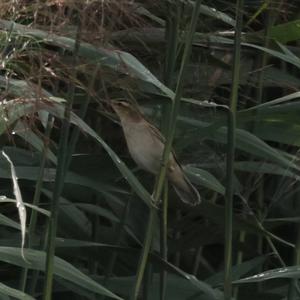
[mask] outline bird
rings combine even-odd
[[[146,120],[137,107],[125,100],[111,100],[111,106],[119,118],[122,127],[129,152],[132,158],[139,167],[153,174],[157,175],[160,171],[164,147],[165,139],[160,131],[156,127]],[[181,200],[185,203],[193,206],[201,203],[201,198],[199,193],[189,180],[185,174],[175,155],[174,151],[171,151],[168,162],[166,176],[168,180]]]

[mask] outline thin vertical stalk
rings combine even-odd
[[[38,270],[33,270],[31,275],[31,279],[28,283],[28,285],[27,290],[30,295],[34,295],[38,281],[40,273],[40,271]],[[49,219],[46,219],[45,230],[45,234],[41,236],[40,240],[40,244],[39,246],[41,250],[46,252],[47,247],[47,243],[49,232]],[[57,82],[56,80],[55,85],[53,92],[56,94],[58,91],[59,86],[58,85],[58,80]]]
[[[179,267],[181,258],[181,251],[177,249],[175,253],[174,264],[177,267]],[[182,217],[181,215],[181,211],[178,209],[176,212],[176,223],[180,223]],[[180,229],[179,229],[175,231],[175,240],[179,240],[181,236],[181,232]]]
[[[161,228],[161,233],[160,250],[161,258],[166,261],[167,261],[168,250],[167,247],[167,231],[168,211],[168,184],[164,184],[164,190],[162,204]],[[160,274],[160,300],[164,300],[165,299],[166,291],[167,271],[163,268],[162,267]]]
[[[233,217],[233,169],[235,150],[235,119],[234,114],[230,109],[229,113],[228,128],[228,141],[227,148],[228,146],[226,167],[227,169],[226,176],[227,178],[226,182],[225,205],[225,237],[224,260],[225,267],[224,274],[224,300],[230,300],[232,295],[232,239]]]
[[[154,224],[155,216],[156,212],[154,208],[151,207],[148,219],[144,242],[142,251],[142,255],[140,257],[138,266],[138,270],[134,287],[133,292],[130,299],[134,300],[138,299],[138,297],[142,282],[150,250],[151,246],[154,229]]]
[[[260,66],[259,66],[261,70],[258,75],[257,82],[256,98],[258,105],[264,102],[263,97],[264,99],[264,80],[265,74],[264,69],[268,62],[269,55],[265,51],[260,59]],[[271,29],[275,22],[276,18],[274,3],[271,1],[269,1],[269,7],[266,13],[266,18],[264,34],[264,41],[263,45],[265,48],[269,48],[271,40],[270,33],[271,35]],[[263,216],[264,188],[264,174],[261,180],[261,183],[256,194],[257,196],[258,211],[257,213],[259,222],[262,222]],[[262,254],[263,250],[264,239],[262,236],[258,236],[257,247],[258,254]],[[276,248],[273,244],[270,238],[267,239],[272,249],[275,249],[274,253],[276,253],[280,263],[284,265],[284,263],[279,254]],[[258,282],[258,290],[263,290],[263,282]],[[256,132],[257,128],[257,124],[255,122],[253,131]],[[260,266],[260,270],[262,270],[262,266]]]
[[[166,140],[164,151],[162,159],[162,164],[160,172],[158,178],[158,183],[154,192],[154,200],[156,201],[159,199],[162,189],[167,168],[167,164],[171,150],[175,132],[176,126],[177,116],[179,112],[181,96],[182,96],[183,80],[186,67],[192,48],[192,43],[194,34],[196,27],[197,21],[199,14],[202,0],[196,1],[190,26],[185,43],[185,47],[183,55],[176,88],[175,95],[171,108],[170,121],[168,133]]]
[[[241,230],[239,234],[239,245],[243,245],[245,241],[246,236],[246,232],[245,230]],[[237,256],[236,265],[239,266],[243,261],[243,251],[241,250],[239,250]],[[239,291],[238,285],[237,287],[234,287],[233,294],[233,299],[238,299],[238,295]]]
[[[294,300],[299,299],[299,279],[291,279],[289,286],[287,300]],[[293,265],[298,266],[300,265],[300,228],[298,224],[296,231],[297,229],[297,234],[296,249],[294,250],[294,254]]]
[[[36,287],[38,283],[39,276],[41,272],[40,270],[33,270],[31,277],[31,279],[28,283],[28,287],[27,288],[28,292],[30,295],[34,295],[36,290]],[[41,250],[42,251],[46,252],[47,247],[47,243],[49,231],[49,219],[46,220],[45,232],[45,236],[42,237],[39,245]]]
[[[226,182],[225,205],[225,239],[224,260],[225,264],[224,277],[224,300],[230,300],[232,296],[232,240],[233,218],[233,198],[234,188],[233,181],[234,169],[235,147],[236,112],[237,108],[238,97],[240,61],[241,43],[242,17],[243,0],[237,0],[236,5],[236,24],[234,48],[234,56],[232,84],[230,103],[230,109],[228,115],[227,149],[226,174],[227,179]]]
[[[59,143],[57,167],[54,187],[53,196],[51,204],[51,214],[49,222],[49,231],[47,247],[46,266],[45,268],[46,272],[45,282],[44,283],[43,300],[52,300],[52,294],[53,278],[54,268],[55,244],[58,220],[59,204],[60,196],[64,185],[64,181],[66,172],[66,165],[68,146],[68,142],[70,127],[70,117],[73,104],[74,97],[75,91],[75,85],[73,82],[70,87],[69,94],[69,100],[66,105],[64,115],[61,134]],[[73,56],[74,60],[74,66],[76,66],[78,52],[80,44],[81,27],[80,22],[77,29],[76,39]],[[74,78],[76,78],[76,70],[74,70]]]
[[[67,170],[71,162],[72,156],[72,154],[74,151],[79,137],[80,131],[79,127],[75,127],[72,132],[69,145],[67,161],[66,162],[66,168]],[[91,94],[88,94],[88,96],[81,106],[78,115],[81,119],[84,119],[88,108],[88,106],[91,100]],[[99,70],[99,65],[97,65],[92,75],[88,90],[92,90],[94,87],[95,82],[97,77],[97,74]]]
[[[160,197],[162,190],[167,169],[168,162],[174,136],[177,116],[179,111],[181,95],[182,95],[183,79],[184,72],[191,52],[193,38],[196,27],[198,17],[200,12],[201,0],[197,0],[194,5],[195,5],[189,30],[187,31],[187,35],[185,45],[181,66],[178,78],[176,90],[174,99],[172,104],[168,134],[166,137],[166,141],[162,158],[162,163],[159,175],[158,175],[153,195],[154,202],[157,203]],[[144,244],[140,258],[137,271],[136,280],[131,297],[132,300],[136,300],[138,297],[144,274],[145,269],[147,262],[151,246],[154,228],[154,222],[156,214],[156,211],[154,207],[151,207],[150,210],[145,239]]]
[[[121,221],[116,231],[116,241],[115,245],[117,246],[121,244],[122,235],[130,209],[130,204],[131,202],[129,198],[126,202],[121,218]],[[103,284],[105,287],[109,279],[113,272],[114,266],[117,259],[117,254],[118,254],[116,250],[113,250],[107,266],[106,268],[105,275],[103,280]],[[104,295],[103,299],[107,298]]]
[[[47,154],[49,145],[50,136],[53,125],[54,118],[49,114],[45,132],[44,143],[42,152],[38,178],[33,198],[33,205],[38,207],[40,199],[41,191],[43,184],[44,172],[47,158]],[[33,238],[36,227],[37,217],[37,210],[32,210],[32,211],[28,228],[28,236],[27,249],[32,247]],[[21,278],[20,289],[25,292],[28,273],[28,268],[24,268],[22,271]]]
[[[143,287],[143,292],[142,299],[145,300],[150,300],[151,295],[150,295],[152,288],[151,290],[151,285],[153,277],[152,278],[153,271],[153,267],[151,262],[148,262],[146,266],[144,282]],[[152,245],[150,250],[151,252],[152,250]]]
[[[174,74],[176,62],[179,36],[179,26],[181,14],[181,5],[176,5],[177,12],[175,17],[174,12],[174,6],[167,2],[168,18],[166,24],[165,38],[166,42],[166,56],[165,67],[164,82],[167,87],[172,88],[173,84],[173,80],[172,79]],[[164,191],[162,199],[162,208],[160,216],[160,254],[162,259],[166,261],[168,257],[167,240],[168,207],[168,182],[164,182]],[[170,117],[170,103],[164,103],[162,110],[162,115],[164,116],[162,119],[162,131],[166,136],[168,129]],[[160,300],[165,300],[166,290],[167,272],[164,268],[160,268]]]
[[[55,248],[55,243],[57,228],[58,219],[59,201],[60,195],[62,191],[64,182],[64,176],[65,172],[64,168],[66,156],[67,148],[67,144],[69,129],[68,120],[65,115],[62,128],[62,133],[60,139],[59,147],[58,164],[55,181],[53,196],[51,204],[51,214],[49,222],[48,248],[46,260],[46,275],[44,289],[43,300],[52,300],[52,293],[53,275]],[[66,106],[66,110],[68,109]]]
[[[264,177],[262,177],[260,186],[259,187],[257,193],[257,202],[258,206],[257,217],[260,223],[261,221],[262,223],[263,215],[263,211],[264,193]],[[257,245],[257,253],[262,256],[263,252],[264,239],[262,236],[258,236]],[[258,290],[262,292],[263,282],[258,282]],[[258,90],[262,90],[262,85],[260,85]],[[260,272],[262,270],[262,266],[260,266],[259,269]],[[259,93],[262,97],[262,91]],[[261,103],[262,98],[260,98],[260,102],[258,103]]]
[[[171,87],[172,87],[173,83],[172,81],[172,77],[174,73],[176,62],[178,42],[179,21],[177,17],[178,13],[175,17],[174,14],[174,6],[169,3],[167,3],[167,8],[169,16],[166,23],[166,30],[165,34],[166,44],[166,58],[165,62],[164,81],[166,86]]]
[[[31,279],[28,283],[28,285],[27,290],[30,295],[34,295],[38,281],[40,273],[40,271],[38,270],[33,270],[31,275]],[[46,252],[47,247],[47,243],[49,231],[49,219],[46,219],[45,230],[45,234],[43,235],[41,235],[39,247],[40,247],[41,251],[45,251]],[[59,84],[57,80],[55,83],[54,91],[53,89],[54,94],[57,94],[59,88]],[[61,53],[62,53],[62,51],[58,51]],[[40,85],[41,87],[41,82]]]
[[[290,300],[294,300],[299,299],[299,279],[295,278],[291,279],[289,284],[288,295],[287,299]],[[298,223],[296,226],[296,243],[294,251],[293,264],[293,265],[298,266],[300,265],[300,226]],[[298,191],[295,196],[295,202],[297,206],[296,209],[300,208],[299,207],[299,198],[300,194]]]
[[[266,20],[265,29],[264,41],[263,45],[265,48],[269,48],[272,39],[271,38],[271,30],[274,24],[277,17],[278,11],[280,11],[281,2],[279,1],[277,5],[279,6],[277,8],[276,5],[274,1],[270,0],[269,3],[269,8],[267,12],[267,16]],[[262,103],[263,101],[263,96],[264,74],[265,76],[264,68],[267,64],[269,56],[269,55],[265,50],[262,54],[261,61],[261,71],[259,72],[258,81],[257,96],[256,94],[258,104]]]
[[[96,243],[98,240],[98,236],[100,225],[100,220],[98,215],[96,214],[92,215],[91,214],[92,228],[92,235],[91,237],[92,241]],[[99,261],[94,259],[94,257],[89,257],[88,260],[88,269],[90,274],[97,274],[97,270],[99,265]],[[100,196],[96,194],[96,195],[93,196],[92,201],[94,205],[97,205],[98,202],[99,204]]]

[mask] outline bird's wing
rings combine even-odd
[[[162,143],[165,143],[165,138],[162,134],[159,129],[149,122],[149,126],[150,125],[152,130],[156,136]],[[182,169],[181,165],[178,160],[175,153],[174,149],[172,148],[171,152],[174,159],[174,161],[180,168],[181,169]],[[168,167],[171,172],[173,171],[174,167],[173,165],[172,167],[172,162]]]
[[[149,125],[150,126],[152,131],[159,140],[163,143],[165,143],[165,138],[157,127],[156,127],[151,123],[147,121],[146,121]]]

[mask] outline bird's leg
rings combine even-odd
[[[159,206],[161,202],[161,199],[158,199],[158,201],[155,201],[154,196],[154,191],[151,196],[152,201],[151,202],[152,206],[157,209],[159,209]]]

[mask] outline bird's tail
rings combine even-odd
[[[168,178],[175,191],[180,198],[183,202],[193,206],[201,203],[201,198],[199,193],[197,190],[192,184],[182,170],[181,170],[180,174],[177,172],[176,176],[168,176]]]

